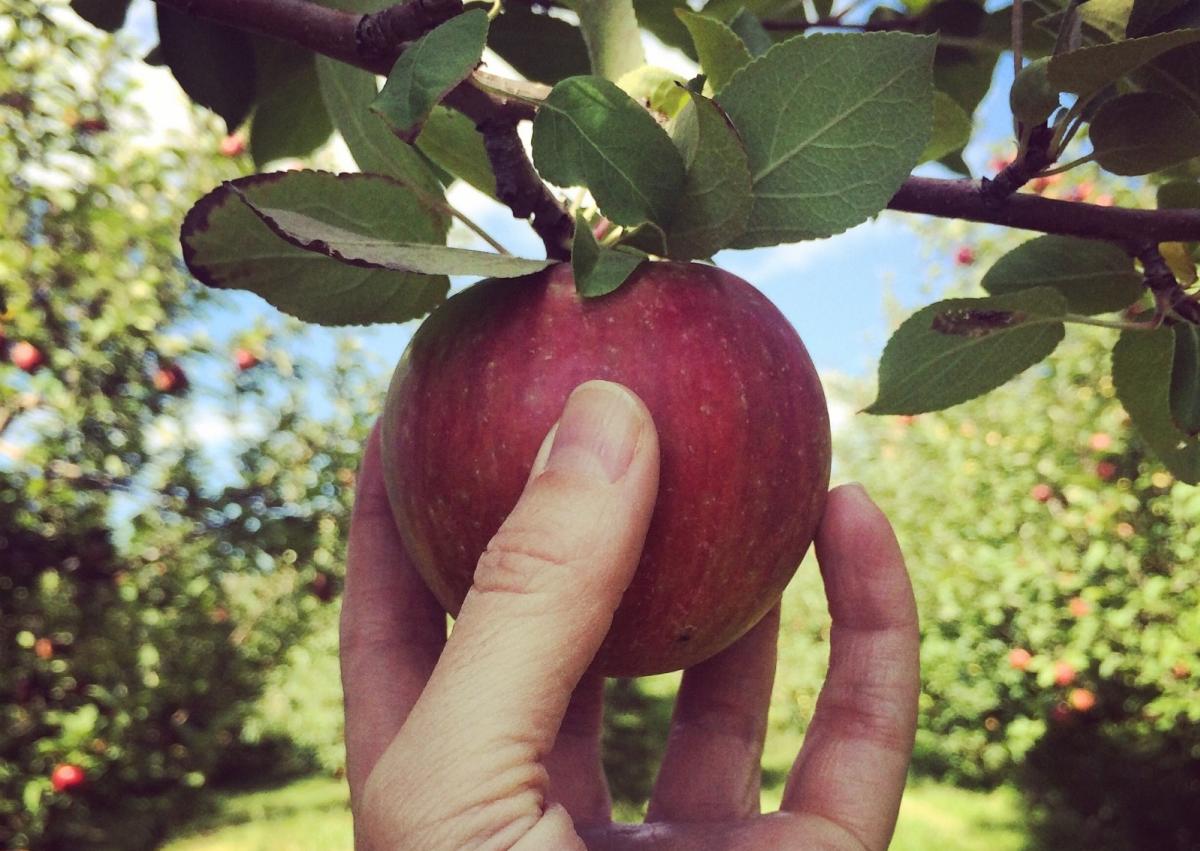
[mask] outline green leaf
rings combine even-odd
[[[623,75],[617,82],[618,86],[635,100],[649,107],[649,109],[667,118],[674,118],[688,102],[683,79],[670,70],[656,66],[644,65]]]
[[[935,161],[962,149],[969,140],[973,127],[972,119],[959,105],[954,99],[942,92],[935,90],[933,104],[933,119],[931,136],[920,158],[920,162]]]
[[[578,28],[563,20],[544,14],[536,14],[524,3],[505,4],[504,12],[492,21],[488,35],[488,45],[517,71],[528,79],[553,85],[565,78],[589,73],[590,67],[585,43]]]
[[[1188,0],[1133,0],[1132,9],[1128,19],[1128,23],[1125,34],[1129,37],[1135,37],[1150,34],[1155,23],[1188,2]]]
[[[1145,88],[1161,91],[1171,94],[1188,102],[1195,111],[1200,112],[1200,44],[1192,44],[1165,53],[1143,67],[1136,76],[1139,83]],[[1191,31],[1200,33],[1200,29]]]
[[[1049,355],[1063,338],[1066,302],[1056,290],[1044,287],[989,298],[955,299],[938,302],[918,311],[899,327],[887,344],[880,363],[878,397],[866,410],[875,414],[915,414],[947,408],[990,391]]]
[[[1189,180],[1175,180],[1160,186],[1157,191],[1157,206],[1161,209],[1200,209],[1200,182]]]
[[[1053,57],[1050,61],[1048,72],[1050,82],[1060,90],[1085,95],[1090,94],[1117,80],[1162,55],[1179,47],[1200,41],[1200,30],[1179,30],[1076,50]]]
[[[634,253],[628,250],[606,248],[599,245],[589,224],[582,216],[577,216],[572,248],[572,270],[577,292],[584,298],[603,296],[614,291],[628,278],[645,259],[644,255]]]
[[[1172,418],[1179,429],[1192,438],[1200,434],[1200,328],[1190,323],[1177,323],[1173,328],[1175,349],[1171,377],[1170,397]]]
[[[1010,90],[1010,107],[1013,114],[1019,121],[1029,124],[1037,124],[1049,117],[1060,105],[1059,91],[1050,83],[1048,76],[1049,58],[1040,58],[1028,63],[1016,77]]]
[[[1142,280],[1127,252],[1112,243],[1061,236],[1042,236],[1026,242],[1006,254],[990,268],[981,281],[983,289],[994,296],[1040,287],[1052,287],[1065,298],[1068,311],[1090,315],[1123,309],[1134,303],[1143,293]]]
[[[427,207],[432,208],[443,200],[442,189],[426,161],[416,149],[397,138],[379,116],[369,111],[369,106],[379,92],[373,74],[324,57],[317,57],[317,69],[322,99],[334,123],[359,167],[362,171],[392,177],[408,187],[427,201]],[[444,212],[437,212],[433,214],[439,223],[443,237],[449,228],[449,216]]]
[[[721,93],[719,101],[735,125],[748,151],[755,199],[747,229],[732,246],[746,248],[825,237],[844,231],[883,209],[916,164],[930,137],[932,118],[932,62],[935,38],[901,33],[813,35],[781,42],[764,56],[739,71]]]
[[[302,320],[331,325],[401,322],[422,316],[444,300],[448,287],[447,279],[347,264],[282,240],[241,198],[242,194],[255,203],[296,212],[385,240],[414,243],[439,243],[444,234],[415,195],[395,180],[373,175],[336,175],[324,172],[294,171],[254,175],[221,185],[194,205],[185,219],[181,233],[185,261],[194,276],[209,287],[245,289],[254,292],[279,309]]]
[[[496,183],[482,138],[471,121],[460,113],[440,105],[435,107],[428,117],[416,142],[417,147],[437,165],[492,198],[496,198]]]
[[[416,138],[422,124],[434,106],[453,88],[467,78],[479,63],[488,33],[488,18],[484,10],[474,9],[450,19],[424,35],[404,51],[396,62],[372,108],[387,120],[395,133],[408,142]]]
[[[233,132],[246,118],[255,100],[256,76],[254,51],[250,37],[241,31],[225,27],[157,5],[157,18],[162,58],[183,90],[192,101],[211,110],[224,120],[229,132]]]
[[[294,246],[350,265],[425,275],[463,275],[497,277],[518,277],[541,271],[556,261],[519,258],[501,254],[422,243],[398,241],[353,230],[331,222],[330,218],[343,218],[324,209],[319,217],[253,201],[245,191],[237,190],[238,196],[277,236]]]
[[[683,161],[669,137],[650,114],[613,83],[595,76],[572,77],[557,84],[539,109],[533,125],[533,155],[536,168],[544,178],[560,186],[586,186],[604,214],[617,225],[631,226],[650,221],[663,226],[671,220],[684,180]]]
[[[1094,158],[1101,167],[1116,174],[1129,176],[1147,174],[1200,155],[1200,117],[1181,101],[1168,95],[1155,92],[1134,92],[1116,97],[1104,104],[1091,122],[1089,134],[1093,146]]]
[[[767,31],[756,16],[745,8],[736,14],[729,23],[729,27],[742,41],[753,56],[762,56],[774,46],[774,42]]]
[[[261,169],[267,162],[288,157],[306,156],[327,141],[333,131],[332,121],[320,96],[320,87],[316,67],[316,55],[310,51],[267,38],[256,38],[255,43],[258,88],[261,93],[252,118],[250,134],[250,150],[255,166]]]
[[[1171,388],[1175,350],[1175,337],[1172,328],[1162,328],[1152,331],[1124,331],[1114,347],[1112,357],[1112,375],[1116,393],[1138,431],[1176,478],[1189,484],[1200,484],[1200,443],[1189,439],[1176,426],[1171,413]]]
[[[701,67],[713,92],[719,92],[738,69],[750,63],[752,56],[741,38],[723,23],[715,19],[684,10],[676,12],[693,39]]]
[[[117,32],[124,24],[130,0],[71,0],[71,8],[82,18],[94,26],[107,32]]]
[[[732,242],[742,232],[748,219],[752,203],[749,165],[745,149],[727,117],[714,102],[689,91],[690,103],[682,112],[672,128],[672,136],[686,166],[685,182],[675,217],[666,229],[667,256],[677,259],[707,258]]]
[[[666,45],[680,50],[694,60],[698,58],[692,43],[692,39],[687,29],[677,16],[678,12],[689,8],[685,0],[633,0],[634,9],[639,25],[650,32]]]

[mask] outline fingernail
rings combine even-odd
[[[557,426],[546,469],[600,478],[611,483],[623,476],[631,463],[642,427],[642,415],[635,397],[619,385],[602,381],[591,381],[577,387],[569,398]]]

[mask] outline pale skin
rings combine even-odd
[[[613,825],[609,794],[601,766],[602,680],[586,671],[637,564],[657,491],[659,454],[654,425],[642,402],[618,385],[592,381],[578,388],[538,454],[524,494],[483,558],[449,639],[443,613],[405,556],[383,491],[377,428],[364,453],[350,535],[341,649],[346,708],[347,766],[359,851],[493,849],[560,851],[567,849],[832,849],[885,849],[894,829],[915,733],[919,679],[917,612],[901,553],[888,521],[859,486],[833,489],[815,542],[832,618],[829,671],[804,743],[789,774],[779,813],[760,814],[759,784],[779,625],[778,608],[728,650],[684,673],[665,754],[644,825]]]

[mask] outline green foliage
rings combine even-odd
[[[675,13],[686,27],[695,45],[702,71],[706,74],[711,91],[719,93],[735,72],[752,61],[753,57],[740,37],[724,23],[714,18],[681,9]]]
[[[1001,257],[983,276],[981,285],[989,294],[997,295],[1039,287],[1053,287],[1066,299],[1068,310],[1083,314],[1104,313],[1123,309],[1137,303],[1144,293],[1142,281],[1129,254],[1116,244],[1067,237],[1043,236],[1026,241]]]
[[[372,109],[384,117],[397,135],[406,141],[413,141],[433,108],[452,88],[464,80],[480,61],[488,30],[488,16],[481,10],[472,10],[444,22],[414,42],[395,63],[382,90],[372,105]]]
[[[1139,175],[1161,170],[1200,155],[1200,118],[1189,105],[1177,98],[1158,92],[1134,92],[1115,97],[1102,104],[1091,121],[1090,136],[1096,161],[1109,172],[1120,175]]]
[[[186,278],[178,258],[177,226],[187,198],[230,175],[231,164],[216,162],[217,131],[210,121],[172,148],[149,144],[138,131],[148,120],[135,106],[115,54],[88,31],[60,27],[34,7],[18,15],[21,40],[0,42],[1,89],[30,97],[4,107],[0,165],[10,179],[0,185],[0,278],[5,282],[7,307],[0,330],[4,348],[31,343],[46,355],[46,364],[29,375],[6,359],[0,365],[0,695],[0,845],[13,848],[150,849],[171,826],[199,805],[204,787],[223,771],[267,673],[306,629],[306,620],[337,591],[353,474],[377,388],[365,388],[347,353],[334,370],[294,358],[268,327],[246,330],[246,344],[261,349],[262,365],[237,375],[223,344],[214,343],[204,327],[212,300]],[[318,420],[304,383],[267,383],[263,375],[294,378],[299,370],[330,381],[340,402]],[[199,428],[213,418],[243,432],[221,448],[233,470],[215,474]],[[82,785],[56,791],[49,778],[57,765],[76,765],[85,772]],[[156,388],[154,374],[169,364],[192,381]],[[80,116],[96,120],[80,133]]]
[[[731,245],[745,248],[831,236],[863,221],[883,208],[915,165],[930,136],[934,39],[898,33],[874,33],[862,35],[822,35],[785,41],[739,71],[720,93],[719,101],[744,140],[749,158],[754,200],[747,228]],[[871,157],[863,157],[859,151],[870,136]]]
[[[572,271],[577,291],[584,297],[596,297],[610,293],[620,286],[644,260],[644,256],[633,252],[600,246],[595,237],[591,226],[582,216],[577,219],[571,254]]]

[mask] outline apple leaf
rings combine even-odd
[[[1172,326],[1175,348],[1172,368],[1170,394],[1172,418],[1179,429],[1192,438],[1200,434],[1200,327],[1189,323],[1179,323]]]
[[[646,259],[644,255],[628,249],[601,247],[597,241],[590,225],[582,216],[577,216],[571,256],[572,270],[577,292],[584,298],[597,297],[611,293],[624,283],[640,264]]]
[[[1200,155],[1200,117],[1185,103],[1169,95],[1146,91],[1120,95],[1104,103],[1091,122],[1089,134],[1095,159],[1101,167],[1114,174],[1132,176],[1153,172]]]
[[[1160,56],[1179,47],[1200,41],[1200,30],[1178,30],[1079,49],[1052,57],[1048,67],[1049,81],[1061,91],[1087,95],[1101,89]]]
[[[1158,187],[1157,194],[1157,206],[1161,209],[1181,209],[1193,208],[1200,209],[1200,182],[1193,180],[1174,180]]]
[[[249,36],[243,32],[185,14],[159,4],[156,9],[161,57],[180,86],[192,101],[211,110],[223,119],[229,132],[233,132],[247,117],[255,100],[256,74],[253,44]]]
[[[1169,51],[1143,67],[1136,76],[1142,87],[1166,92],[1187,101],[1196,112],[1200,113],[1200,44],[1191,44],[1184,47]],[[1190,31],[1200,33],[1200,29]]]
[[[617,82],[618,86],[635,100],[647,106],[651,110],[669,119],[675,117],[689,101],[685,88],[685,81],[678,75],[668,69],[657,66],[643,65],[623,75]]]
[[[379,116],[369,111],[369,106],[378,93],[374,74],[325,57],[318,57],[316,61],[322,99],[334,123],[359,167],[364,172],[392,177],[426,200],[426,207],[440,226],[442,237],[449,230],[450,218],[440,205],[443,199],[442,189],[426,161],[418,151],[395,136]]]
[[[1039,58],[1027,64],[1016,77],[1010,90],[1010,106],[1012,113],[1018,120],[1028,124],[1036,124],[1048,118],[1060,105],[1059,91],[1048,80],[1048,58]]]
[[[1049,355],[1064,337],[1065,298],[1053,288],[1041,287],[989,298],[955,299],[937,302],[915,313],[898,328],[886,346],[879,366],[878,397],[865,411],[875,414],[917,414],[947,408],[992,390]]]
[[[496,195],[496,181],[489,162],[482,138],[471,121],[459,113],[438,104],[430,113],[416,141],[416,146],[437,165],[494,199]]]
[[[1172,383],[1176,350],[1176,341],[1173,329],[1168,327],[1150,331],[1123,331],[1112,351],[1112,376],[1116,393],[1138,431],[1167,467],[1177,478],[1189,484],[1200,484],[1200,442],[1189,439],[1176,425],[1172,415]]]
[[[453,88],[469,76],[480,61],[487,36],[489,23],[487,13],[480,9],[473,9],[444,22],[411,44],[397,60],[372,108],[385,118],[396,134],[406,141],[413,141],[433,107]]]
[[[689,8],[686,0],[633,0],[634,9],[639,25],[650,32],[666,45],[677,48],[694,60],[698,58],[693,45],[691,37],[687,29],[676,15],[679,10],[685,10]]]
[[[528,4],[506,3],[503,12],[491,22],[487,39],[488,45],[519,73],[528,79],[553,85],[565,78],[589,73],[590,66],[585,43],[579,29],[566,21],[544,14],[534,13]]]
[[[743,41],[730,27],[716,19],[689,11],[684,7],[675,12],[687,29],[695,45],[701,67],[713,92],[719,93],[735,72],[752,61],[750,52]]]
[[[687,92],[690,102],[680,114],[672,126],[672,137],[685,163],[686,175],[676,214],[665,231],[668,256],[677,259],[707,258],[729,244],[742,232],[748,219],[752,202],[749,166],[745,149],[732,125],[716,103],[695,93]]]
[[[446,278],[351,265],[288,243],[241,199],[311,215],[385,240],[431,244],[443,240],[441,228],[429,218],[419,199],[399,182],[378,175],[336,175],[324,172],[294,171],[253,175],[223,184],[198,201],[186,216],[181,233],[184,259],[194,276],[209,287],[245,289],[254,292],[279,309],[302,320],[331,325],[401,322],[422,316],[443,301],[449,286]]]
[[[1155,23],[1180,7],[1187,4],[1188,0],[1133,0],[1132,6],[1125,33],[1127,37],[1135,37],[1149,34]]]
[[[973,127],[972,119],[955,100],[943,92],[934,91],[932,131],[930,138],[920,158],[921,162],[935,161],[962,149],[968,143]]]
[[[256,38],[254,42],[258,85],[261,94],[252,118],[250,134],[250,150],[255,166],[260,168],[272,160],[307,155],[327,141],[333,131],[332,121],[321,98],[314,52],[268,38]]]
[[[84,20],[100,29],[110,33],[115,32],[123,26],[126,16],[130,0],[71,0],[70,7]]]
[[[617,225],[632,226],[649,221],[665,227],[673,215],[684,180],[684,163],[670,138],[649,113],[613,83],[597,76],[571,77],[557,84],[539,109],[533,125],[533,157],[536,168],[544,178],[562,187],[587,186],[604,215]]]
[[[932,118],[932,62],[936,38],[900,33],[816,35],[784,41],[736,73],[717,98],[739,132],[749,157],[754,198],[747,229],[731,246],[745,248],[826,237],[844,231],[882,210],[918,161],[930,137]]]
[[[774,46],[774,41],[757,16],[746,9],[741,9],[729,22],[730,29],[742,40],[752,56],[757,57],[763,55]]]
[[[1135,269],[1133,260],[1125,250],[1112,243],[1069,237],[1048,235],[1029,240],[1006,254],[988,270],[981,282],[983,289],[994,296],[1040,287],[1052,287],[1065,298],[1068,311],[1090,315],[1123,309],[1137,301],[1144,291],[1141,277]]]

